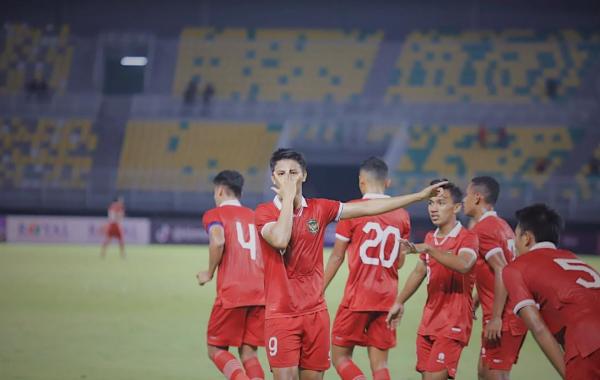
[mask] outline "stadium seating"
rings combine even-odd
[[[276,101],[345,101],[357,97],[362,91],[382,37],[382,32],[370,33],[355,31],[308,29],[237,29],[187,28],[182,31],[179,44],[179,53],[173,91],[180,97],[191,80],[198,80],[200,90],[206,83],[212,83],[216,90],[215,96],[222,99]]]
[[[505,127],[504,138],[499,129],[488,130],[485,139],[481,139],[479,133],[480,127],[476,125],[414,125],[409,127],[409,137],[406,148],[395,169],[396,184],[399,190],[410,190],[420,187],[425,180],[444,177],[454,180],[465,181],[477,175],[491,175],[508,185],[508,195],[515,198],[521,196],[524,188],[531,184],[538,189],[542,188],[550,177],[561,164],[583,134],[580,129],[557,126],[543,126],[509,125]]]
[[[22,92],[27,84],[33,79],[45,82],[50,90],[56,92],[64,92],[73,54],[73,48],[69,42],[69,27],[64,25],[57,29],[50,26],[42,29],[29,26],[25,24],[7,24],[2,34],[2,43],[0,53],[0,94],[12,94]]]
[[[119,165],[118,180],[118,188],[128,190],[171,191],[212,191],[212,178],[220,171],[226,169],[236,169],[245,176],[245,191],[257,193],[262,193],[266,187],[268,160],[278,141],[281,130],[281,125],[268,125],[264,123],[250,123],[166,121],[147,121],[135,120],[128,123]]]
[[[547,90],[548,80],[557,83],[555,98],[560,99],[572,94],[579,87],[584,70],[600,56],[600,34],[589,34],[572,30],[564,30],[543,33],[530,30],[508,30],[501,31],[467,31],[454,33],[442,31],[414,32],[409,34],[405,40],[386,94],[386,100],[390,102],[402,101],[417,102],[502,102],[523,103],[549,100]]]
[[[43,187],[49,188],[82,189],[86,187],[92,164],[93,153],[96,149],[97,137],[93,130],[91,121],[75,119],[67,120],[43,119],[5,118],[0,120],[0,127],[2,131],[0,138],[2,161],[0,168],[0,185],[3,189],[16,188],[22,189]]]

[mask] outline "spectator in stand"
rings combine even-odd
[[[589,162],[588,165],[589,167],[588,176],[592,177],[596,177],[600,176],[600,161],[597,157],[592,157]]]
[[[214,86],[210,83],[207,83],[203,91],[202,96],[203,106],[203,110],[204,114],[208,114],[210,111],[210,106],[213,98],[215,94],[215,90]]]
[[[189,82],[184,92],[184,104],[192,106],[195,102],[196,97],[198,89],[198,79],[194,76]]]
[[[508,139],[508,135],[507,131],[505,127],[500,127],[498,133],[498,146],[501,148],[507,148],[508,146],[509,141]]]

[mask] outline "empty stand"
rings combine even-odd
[[[59,120],[55,119],[44,119],[6,118],[0,120],[2,130],[0,141],[2,156],[2,165],[0,169],[0,183],[3,189],[16,188],[55,188],[82,189],[86,187],[92,163],[92,159],[97,143],[96,135],[93,130],[91,121],[82,119]]]
[[[281,130],[281,125],[268,125],[263,123],[193,122],[163,121],[130,121],[127,126],[124,144],[121,154],[118,176],[118,188],[130,190],[175,191],[212,191],[212,180],[219,171],[226,169],[238,170],[245,178],[245,191],[257,193],[262,193],[265,189],[268,160],[278,141]]]
[[[69,27],[66,25],[56,28],[49,26],[45,28],[37,28],[22,24],[7,24],[2,34],[2,45],[0,45],[0,94],[11,94],[23,92],[27,84],[33,79],[45,82],[50,91],[61,92],[65,89],[74,50],[69,41]]]
[[[465,181],[477,175],[490,175],[509,185],[507,193],[514,198],[521,196],[524,188],[532,184],[538,189],[542,188],[572,150],[582,134],[582,130],[558,126],[507,125],[503,132],[501,128],[487,128],[484,136],[480,136],[480,125],[414,125],[409,128],[409,137],[406,148],[396,167],[395,175],[398,188],[411,190],[421,185],[424,180],[444,177],[449,179]]]
[[[173,89],[175,95],[181,96],[190,81],[196,80],[201,88],[208,83],[214,84],[217,98],[237,100],[288,101],[346,101],[357,97],[361,94],[382,37],[382,32],[370,33],[355,31],[309,29],[239,29],[187,28],[181,33],[176,74]]]
[[[552,32],[507,29],[503,31],[466,31],[453,33],[443,31],[413,32],[407,36],[391,78],[391,84],[386,93],[386,101],[491,102],[507,102],[522,103],[564,98],[574,93],[581,83],[582,74],[589,65],[598,59],[600,51],[600,33],[590,34],[572,30],[563,30]],[[548,86],[552,87],[555,83],[555,95],[548,95]]]

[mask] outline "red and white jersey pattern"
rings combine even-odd
[[[446,337],[456,340],[466,345],[471,333],[473,304],[472,295],[475,279],[474,269],[463,275],[444,266],[426,254],[420,254],[421,259],[427,265],[427,287],[428,295],[418,333],[420,335]],[[439,237],[439,229],[426,235],[425,243],[435,248],[450,252],[455,255],[466,253],[473,256],[473,260],[477,258],[478,244],[477,235],[464,228],[459,221],[451,232],[444,237]]]
[[[276,197],[272,202],[260,204],[256,210],[255,218],[265,262],[265,276],[266,318],[290,317],[313,313],[327,308],[323,295],[324,278],[323,280],[323,244],[325,228],[330,222],[339,219],[343,209],[343,204],[339,202],[325,199],[308,199],[302,198],[302,204],[300,208],[294,211],[292,232],[288,247],[282,252],[272,247],[262,236],[262,229],[270,223],[275,223],[278,219],[281,207],[281,201]]]
[[[476,285],[483,313],[483,323],[484,325],[492,319],[494,299],[495,275],[493,268],[487,262],[493,255],[502,255],[508,264],[516,258],[515,237],[514,232],[506,221],[498,216],[496,212],[490,211],[484,214],[471,230],[478,236],[479,245],[478,256],[478,260],[476,266]],[[521,335],[526,333],[527,329],[523,322],[519,318],[515,316],[510,307],[505,307],[502,315],[503,331],[510,331],[514,335]]]
[[[336,239],[348,242],[347,250],[349,273],[341,305],[353,311],[387,311],[393,304],[397,294],[398,284],[398,272],[400,265],[399,255],[400,249],[400,239],[409,239],[410,231],[410,217],[407,211],[403,209],[399,209],[380,215],[343,220],[338,223],[336,230]],[[390,197],[382,194],[372,194],[366,193],[362,199],[353,201],[358,202],[368,199]]]
[[[549,328],[565,348],[565,362],[578,355],[586,357],[600,348],[600,274],[570,251],[556,249],[555,245],[549,242],[542,242],[533,246],[529,252],[518,257],[503,270],[503,278],[509,293],[509,301],[515,314],[525,306],[536,305]]]
[[[217,225],[222,227],[224,231],[225,243],[222,259],[218,267],[217,280],[217,295],[216,304],[222,304],[225,309],[245,306],[264,305],[264,267],[263,258],[258,241],[257,229],[254,223],[254,213],[251,209],[244,207],[237,201],[225,201],[220,206],[206,212],[203,217],[203,224],[208,233],[212,227]]]

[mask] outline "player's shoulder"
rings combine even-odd
[[[464,227],[462,227],[459,232],[457,238],[462,242],[469,242],[478,243],[479,239],[478,234],[474,231]]]

